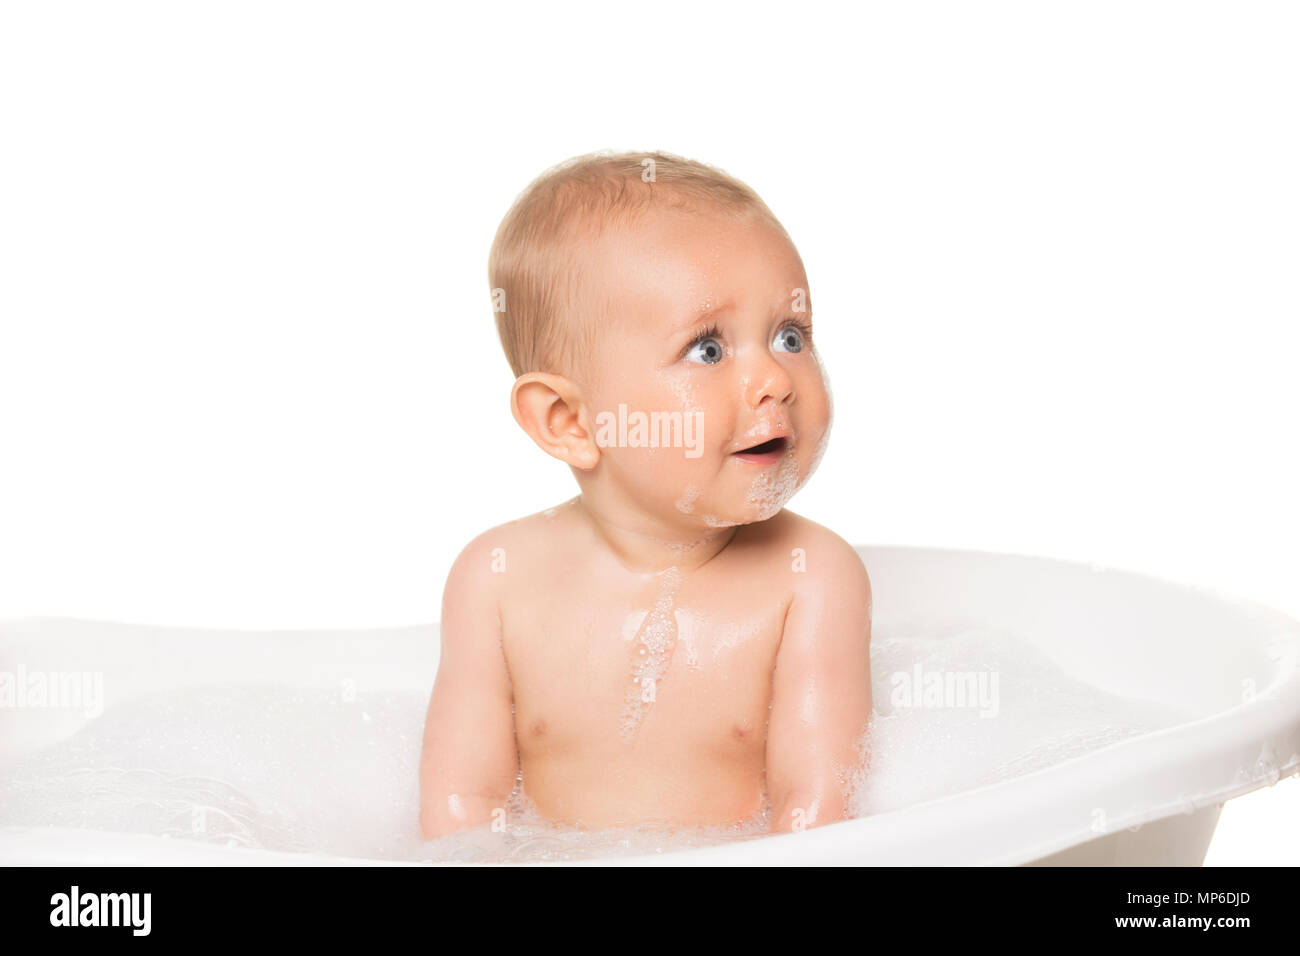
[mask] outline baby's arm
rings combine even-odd
[[[514,730],[511,687],[502,647],[499,590],[501,575],[491,573],[491,546],[481,536],[465,548],[451,569],[444,590],[441,625],[441,656],[426,718],[420,769],[420,826],[426,840],[491,821],[494,809],[503,808],[516,780],[518,761]]]
[[[852,547],[825,529],[817,528],[817,539],[805,545],[807,571],[795,574],[796,584],[775,666],[766,758],[769,799],[772,807],[771,830],[783,832],[841,820],[846,809],[846,775],[857,769],[860,757],[857,749],[872,713],[870,675],[871,585],[864,565]]]

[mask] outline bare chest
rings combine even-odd
[[[657,577],[650,587],[571,587],[558,582],[544,594],[503,607],[504,646],[514,693],[516,726],[521,752],[538,749],[554,755],[579,748],[589,754],[620,755],[632,750],[680,754],[761,745],[770,701],[771,676],[789,597],[754,583],[720,591],[709,579],[687,580],[671,572]]]

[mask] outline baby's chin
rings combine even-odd
[[[723,528],[765,521],[777,515],[804,483],[805,478],[801,479],[798,459],[791,453],[777,463],[758,472],[738,490],[729,492],[724,496],[710,496],[705,501],[693,485],[677,502],[677,510],[695,517],[705,526],[711,528]]]

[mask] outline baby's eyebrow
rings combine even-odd
[[[729,306],[721,306],[717,307],[705,306],[691,312],[682,320],[674,325],[671,333],[673,337],[682,336],[687,333],[695,331],[713,323],[724,312],[728,310]]]
[[[711,302],[707,302],[687,315],[674,331],[685,332],[707,323],[731,309],[732,305],[728,302],[716,306]]]

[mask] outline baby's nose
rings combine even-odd
[[[768,353],[756,362],[745,384],[745,400],[750,407],[756,409],[767,399],[780,404],[787,403],[794,400],[793,380],[782,364]]]

